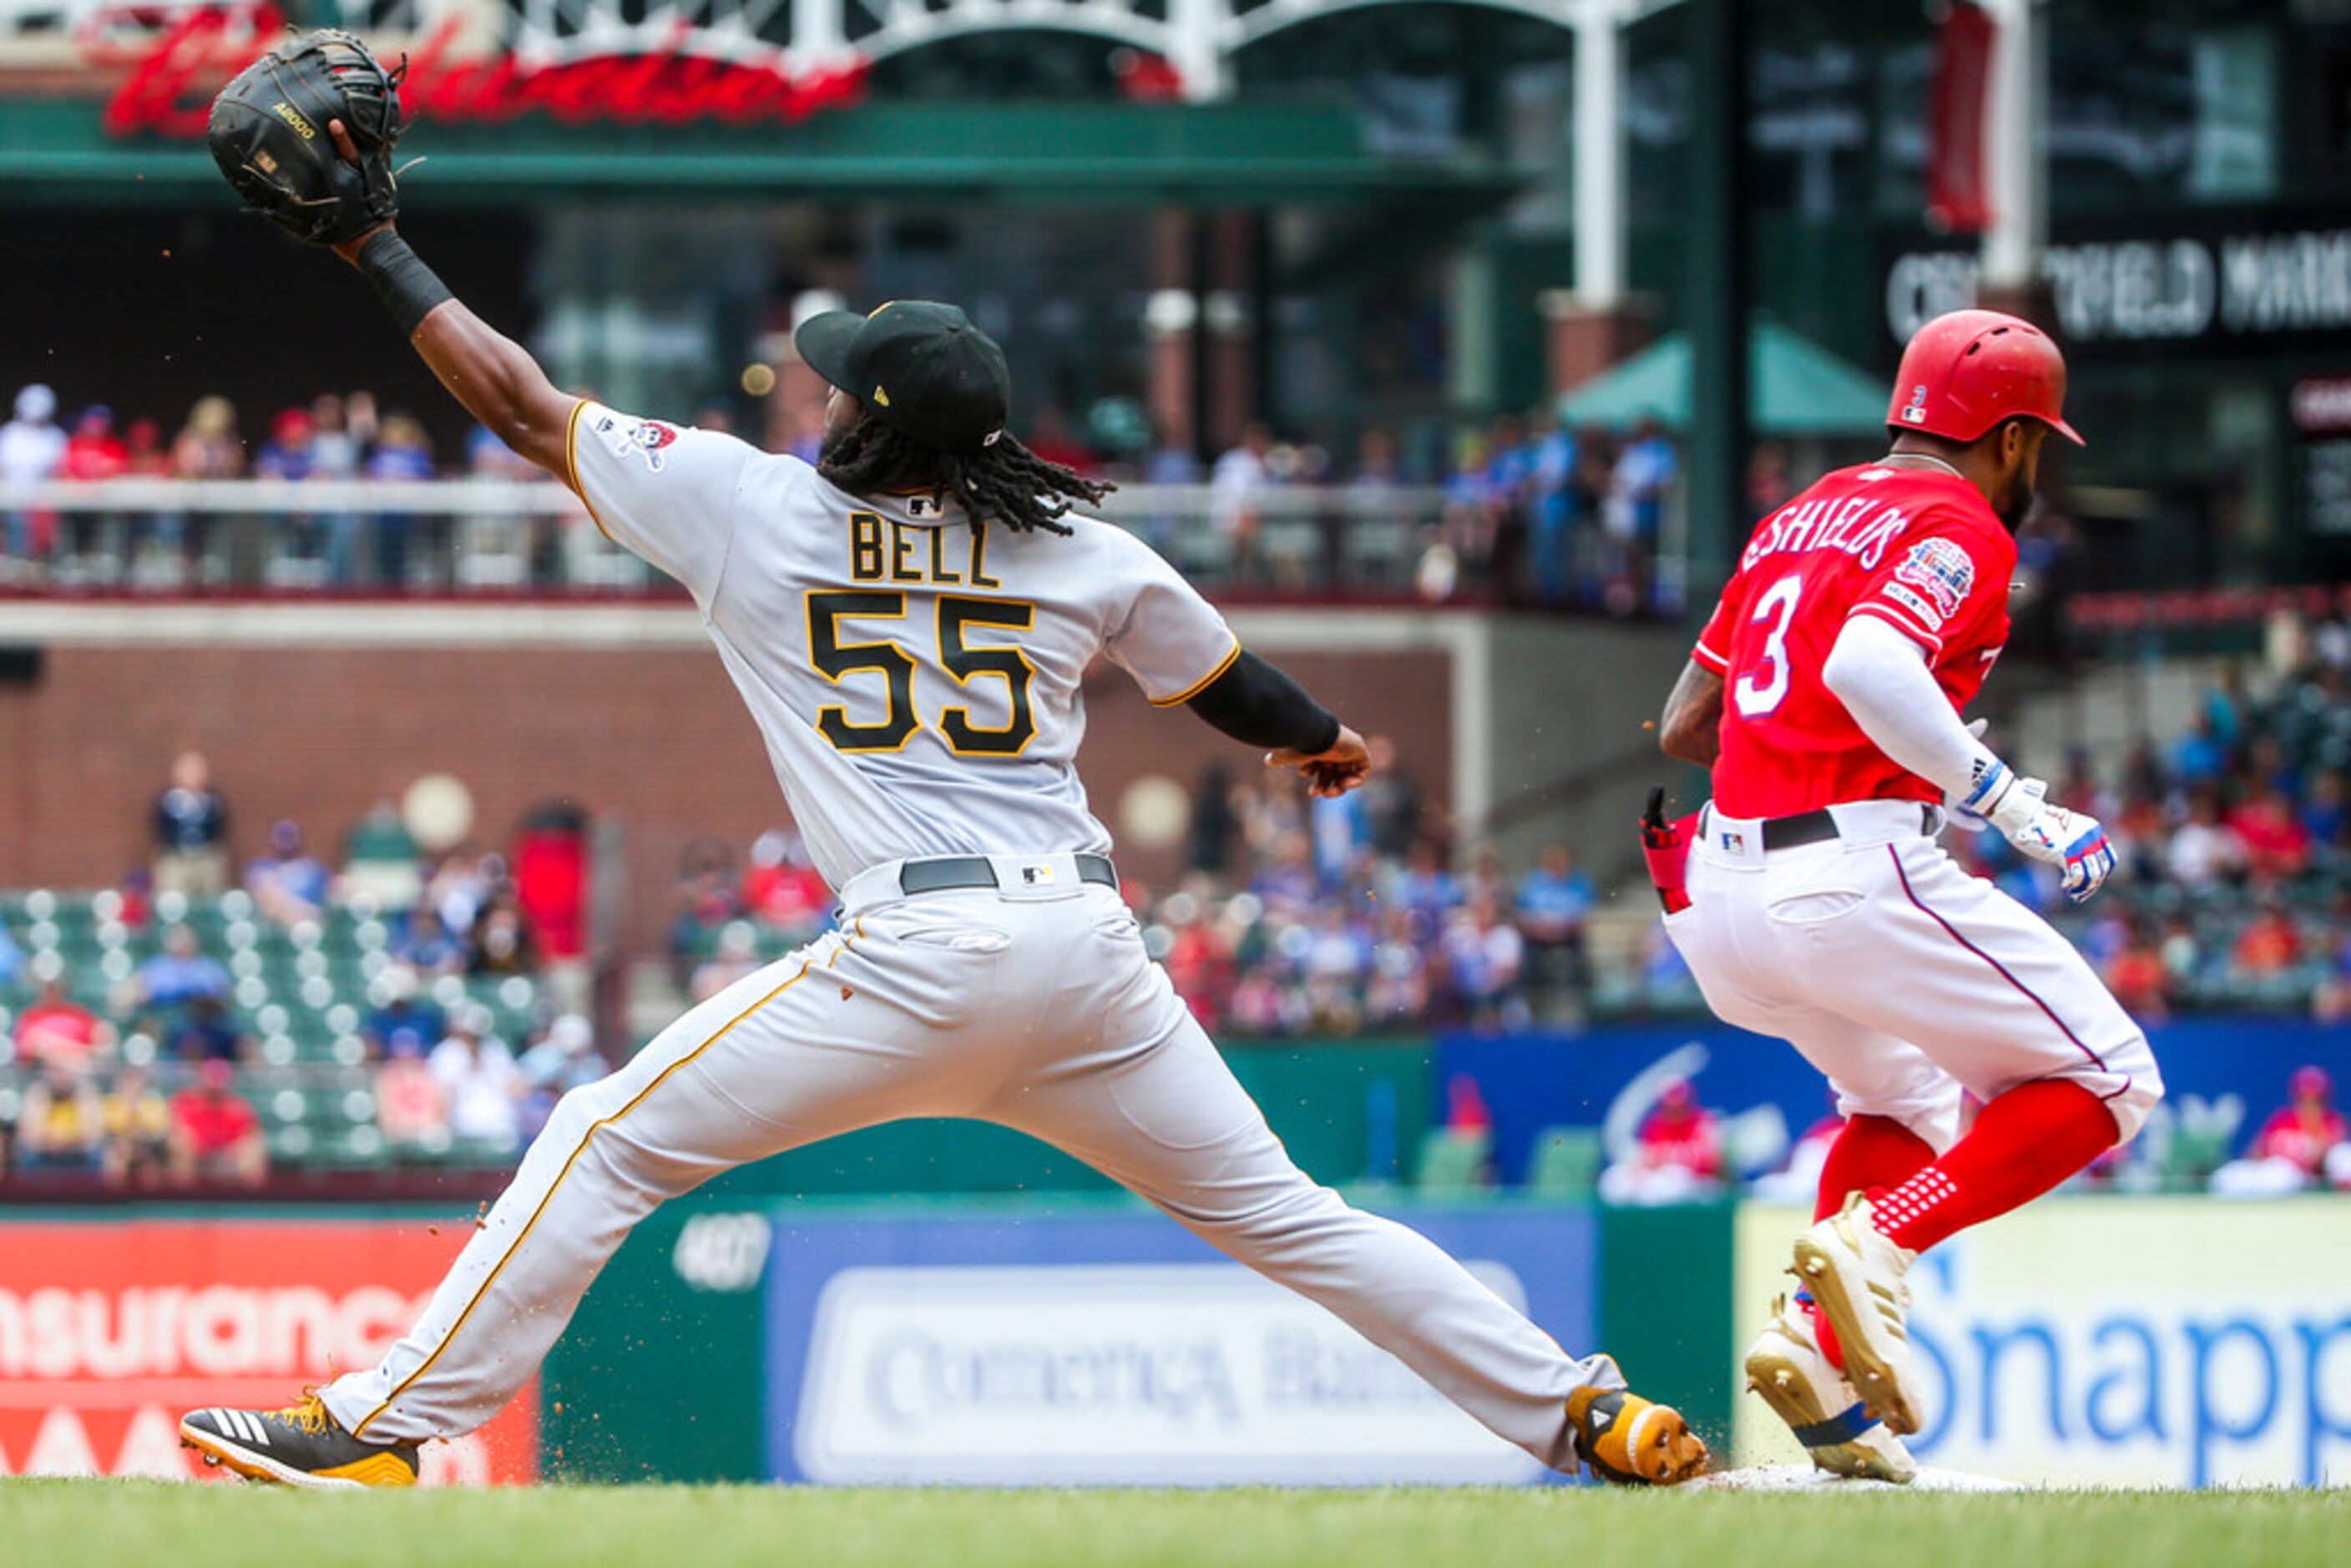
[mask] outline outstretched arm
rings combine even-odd
[[[1710,769],[1719,754],[1725,684],[1723,678],[1693,660],[1687,662],[1668,697],[1658,726],[1659,747],[1667,756]]]
[[[1267,767],[1296,769],[1305,777],[1312,795],[1335,798],[1362,784],[1371,771],[1368,751],[1361,737],[1336,718],[1284,672],[1244,649],[1222,674],[1186,701],[1203,721],[1248,744],[1268,747]]]
[[[447,291],[387,223],[332,247],[368,277],[400,323],[409,330],[412,343],[453,396],[513,451],[569,484],[566,429],[578,399],[557,389],[525,349],[489,326]],[[356,164],[360,158],[341,120],[329,120],[329,132],[343,158]]]

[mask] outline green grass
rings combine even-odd
[[[0,1562],[42,1568],[397,1564],[409,1568],[481,1563],[720,1568],[731,1564],[918,1564],[925,1568],[1034,1568],[1038,1565],[1313,1564],[1318,1568],[1610,1563],[1805,1565],[1847,1561],[1877,1568],[2038,1568],[2044,1564],[2224,1564],[2231,1568],[2343,1562],[2351,1535],[2351,1497],[2309,1493],[2056,1493],[2035,1495],[1761,1495],[1413,1488],[1377,1490],[1029,1491],[838,1490],[740,1487],[542,1488],[500,1491],[310,1494],[232,1485],[0,1480]]]

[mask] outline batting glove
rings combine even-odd
[[[2068,810],[2046,801],[2047,786],[2043,780],[2018,776],[1995,759],[1973,789],[1953,807],[1955,818],[1972,815],[1999,831],[2025,856],[2063,869],[2062,889],[2072,903],[2085,904],[2103,887],[2117,861],[2103,825],[2087,814]]]

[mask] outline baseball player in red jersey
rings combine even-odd
[[[2005,643],[2016,526],[2029,508],[2045,436],[2081,440],[2062,418],[2065,368],[2056,345],[2028,321],[1970,309],[1929,321],[1907,346],[1888,416],[1892,450],[1875,463],[1833,472],[1759,524],[1672,694],[1660,727],[1666,752],[1712,769],[1712,800],[1691,823],[1684,898],[1668,897],[1667,928],[1715,1012],[1732,1024],[1789,1040],[1832,1080],[1847,1122],[1823,1169],[1815,1223],[1794,1245],[1800,1296],[1781,1308],[1746,1361],[1750,1382],[1829,1471],[1902,1481],[1916,1470],[1899,1438],[1919,1427],[1919,1399],[1906,1342],[1907,1270],[1920,1250],[2046,1192],[2137,1131],[2162,1088],[2144,1035],[2069,944],[2036,915],[1956,864],[1935,841],[1945,822],[2001,832],[2027,855],[2063,869],[2064,892],[2077,904],[2096,893],[2115,863],[2102,826],[2048,800],[2043,781],[2016,775],[1960,718]],[[1961,1136],[1962,1092],[1984,1107]]]

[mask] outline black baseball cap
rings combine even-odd
[[[1001,348],[954,305],[929,301],[891,301],[862,317],[847,310],[811,315],[795,329],[794,343],[802,359],[831,384],[859,399],[877,419],[924,445],[952,453],[972,454],[993,444],[1002,434],[1008,416],[1009,371]]]

